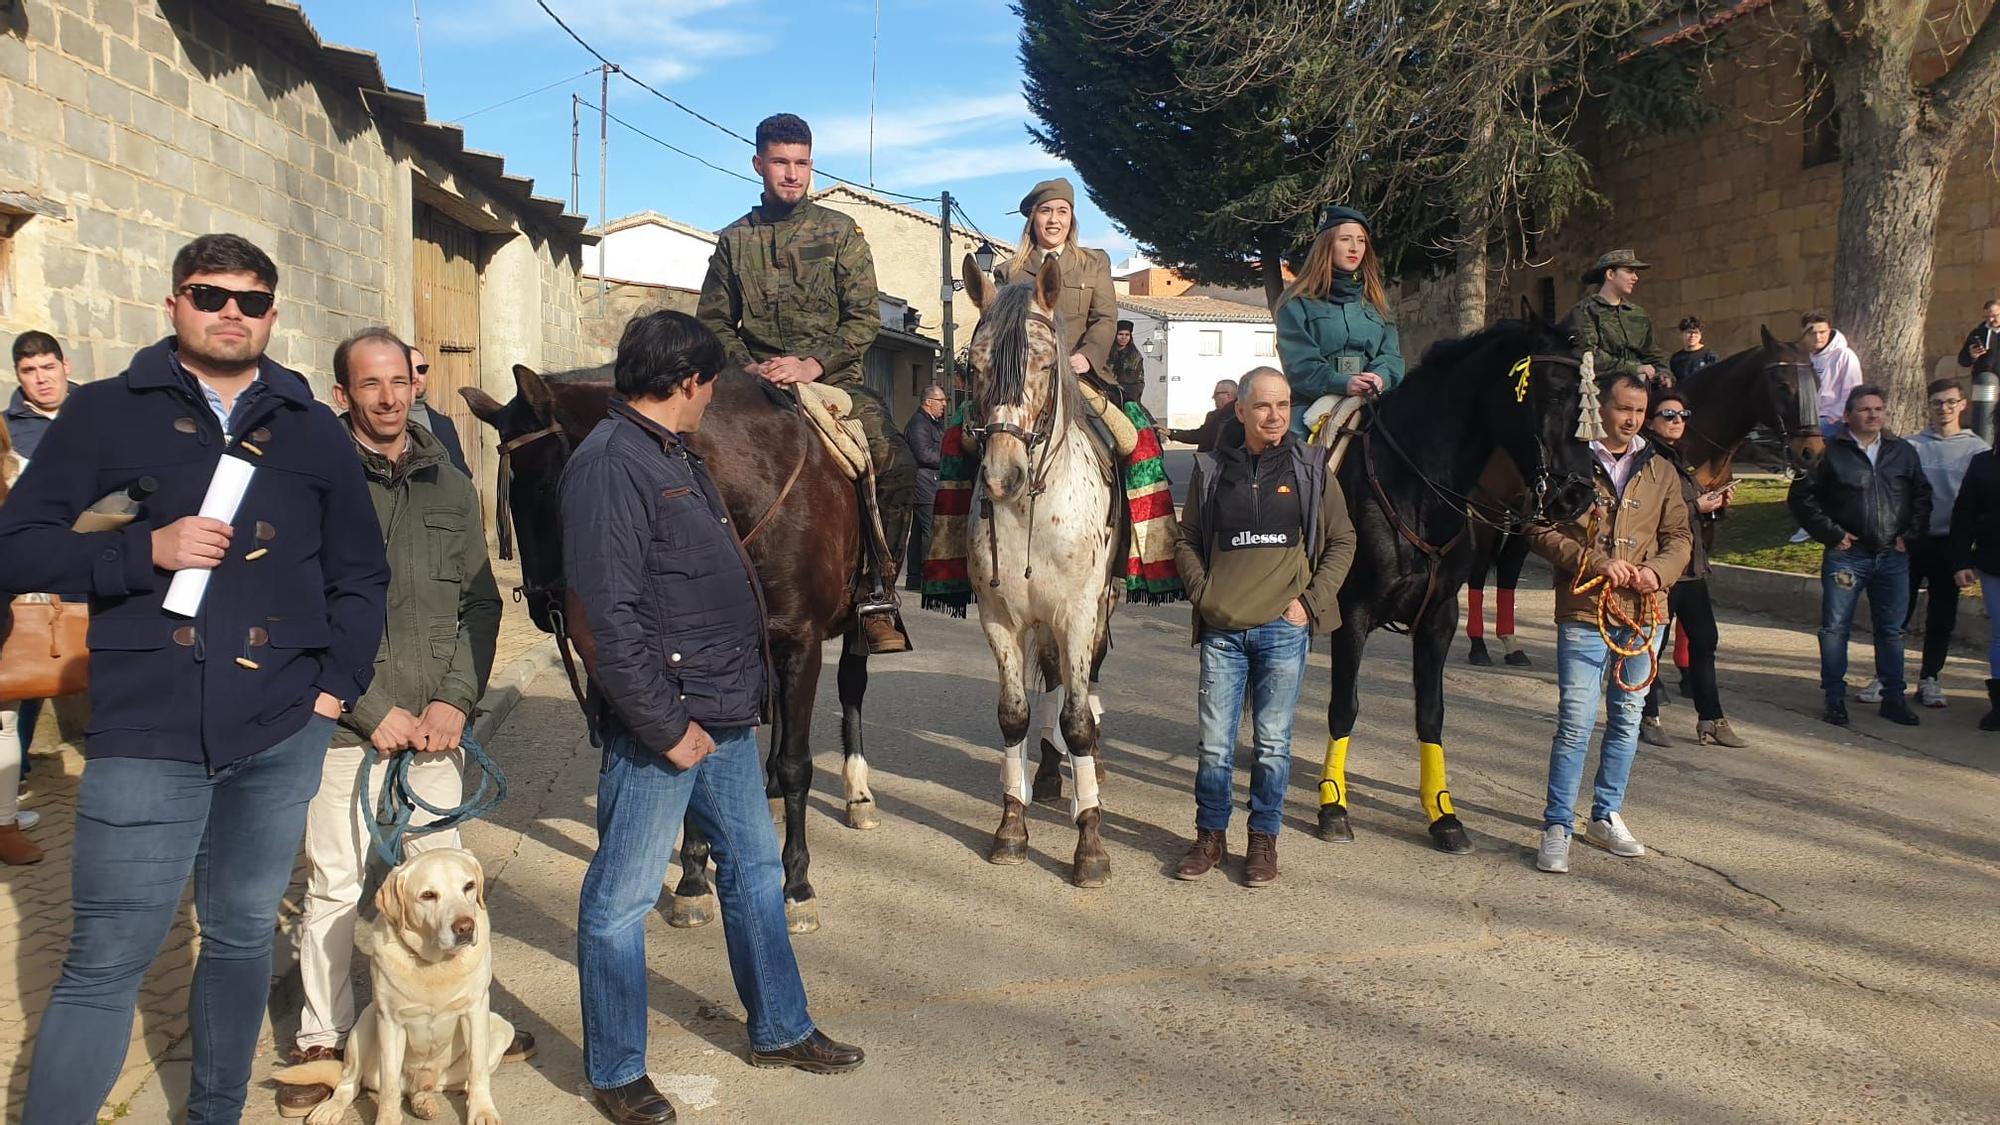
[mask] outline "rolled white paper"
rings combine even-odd
[[[198,513],[200,517],[214,519],[224,523],[232,523],[254,475],[255,466],[243,459],[226,455],[219,461]],[[191,568],[177,571],[172,578],[163,606],[167,612],[184,617],[194,617],[200,609],[212,570]]]

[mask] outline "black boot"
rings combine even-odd
[[[1981,718],[1978,724],[1980,731],[2000,731],[2000,679],[1987,679],[1986,684],[1990,706],[1989,712]]]

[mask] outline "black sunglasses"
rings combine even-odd
[[[417,374],[426,375],[430,369],[430,364],[425,363],[414,365],[414,370]]]
[[[219,313],[232,298],[243,316],[258,320],[271,312],[276,295],[265,291],[238,291],[201,283],[191,283],[183,286],[182,291],[198,310],[208,313]]]
[[[1662,409],[1654,414],[1654,418],[1671,422],[1691,420],[1693,412],[1689,410]]]

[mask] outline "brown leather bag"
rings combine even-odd
[[[87,634],[90,616],[87,603],[66,602],[51,594],[46,601],[16,598],[10,606],[12,626],[0,644],[0,702],[52,698],[84,691],[88,683],[88,659]]]

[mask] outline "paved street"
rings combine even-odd
[[[1121,612],[1106,693],[1112,886],[1084,893],[1062,882],[1074,834],[1047,808],[1033,814],[1030,864],[996,869],[980,858],[998,813],[990,659],[974,626],[923,613],[914,621],[920,656],[877,661],[867,718],[883,827],[869,834],[842,827],[829,672],[811,833],[825,928],[796,942],[819,1021],[872,1052],[862,1072],[838,1079],[752,1070],[718,930],[652,929],[653,1071],[692,1121],[1151,1121],[1989,1121],[2000,1094],[1996,950],[1995,740],[1977,735],[1979,683],[1962,659],[1947,672],[1953,708],[1909,732],[1860,711],[1851,733],[1816,722],[1810,634],[1742,620],[1725,622],[1725,702],[1753,750],[1698,749],[1685,701],[1667,710],[1674,748],[1642,750],[1626,811],[1654,854],[1631,862],[1580,845],[1567,879],[1531,868],[1554,692],[1547,625],[1525,626],[1536,670],[1450,669],[1452,788],[1479,850],[1467,858],[1432,852],[1417,808],[1404,641],[1378,637],[1352,762],[1358,844],[1336,848],[1309,837],[1327,686],[1324,653],[1313,655],[1277,887],[1252,892],[1238,883],[1244,827],[1235,824],[1229,875],[1187,885],[1166,875],[1190,832],[1193,662],[1180,609]],[[499,1101],[511,1122],[594,1121],[583,1100],[573,955],[575,894],[591,849],[595,761],[558,673],[544,673],[509,720],[494,749],[511,774],[508,805],[468,835],[493,880],[501,1009],[541,1037],[541,1056],[501,1075]],[[129,1121],[164,1121],[186,1085],[185,1062],[173,1062],[130,1103]],[[1550,595],[1523,592],[1522,621],[1546,621]],[[251,1122],[276,1122],[268,1088],[253,1092]]]

